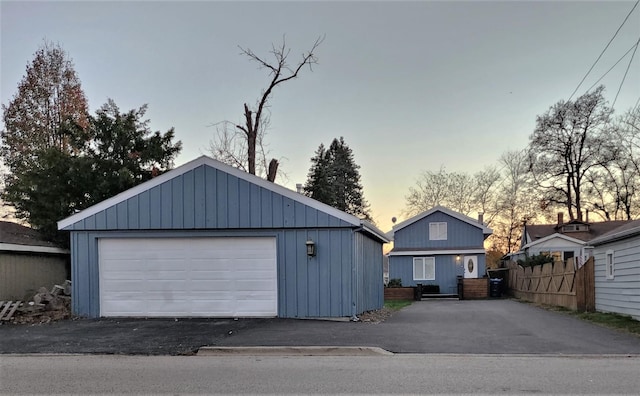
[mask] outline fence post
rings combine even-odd
[[[586,294],[585,275],[586,265],[579,268],[575,265],[575,256],[574,259],[574,268],[576,268],[575,277],[574,283],[575,281],[576,299],[577,311],[582,312],[586,311]]]

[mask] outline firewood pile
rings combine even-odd
[[[23,302],[14,315],[10,320],[11,323],[18,324],[34,324],[47,323],[59,320],[71,318],[71,281],[66,280],[63,285],[54,285],[51,291],[42,286],[28,302]]]

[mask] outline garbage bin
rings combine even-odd
[[[502,279],[498,278],[494,278],[490,279],[490,297],[494,298],[498,298],[502,297]]]

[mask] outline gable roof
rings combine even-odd
[[[632,220],[634,221],[629,221],[624,224],[589,241],[590,245],[598,245],[623,239],[634,236],[640,234],[640,220]]]
[[[34,229],[14,222],[0,221],[0,251],[28,252],[51,253],[68,253],[68,251],[60,248],[55,244],[44,239],[40,233]]]
[[[481,229],[484,235],[489,235],[493,233],[491,229],[483,223],[479,223],[477,220],[445,207],[438,205],[433,208],[412,217],[392,227],[392,230],[386,234],[392,239],[396,231],[398,231],[408,226],[421,220],[438,211],[443,213]]]
[[[172,170],[103,201],[66,218],[58,221],[58,229],[64,229],[74,224],[150,189],[203,165],[208,166],[256,185],[344,221],[349,224],[360,228],[369,234],[384,242],[389,242],[386,234],[369,222],[325,204],[297,192],[225,164],[208,156],[201,156]]]
[[[579,245],[584,245],[584,241],[580,239],[574,238],[565,234],[558,233],[554,233],[541,238],[535,240],[526,244],[521,248],[529,248],[546,242],[553,239],[561,239],[566,241],[572,243]]]
[[[525,228],[527,242],[521,246],[532,244],[538,240],[555,234],[568,236],[575,239],[585,242],[589,241],[615,229],[629,222],[621,219],[616,221],[612,221],[588,223],[576,221],[560,224],[552,224],[526,225]],[[569,224],[587,224],[589,227],[589,231],[567,232],[561,232],[560,227]]]

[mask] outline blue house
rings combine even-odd
[[[363,312],[380,308],[383,304],[383,263],[382,244],[388,242],[386,234],[367,222],[288,189],[203,156],[58,222],[58,229],[71,231],[72,310],[74,314],[91,317],[281,317],[294,318],[317,317],[353,317]]]
[[[457,294],[457,277],[476,278],[485,276],[486,262],[483,242],[493,231],[483,223],[482,215],[476,220],[441,206],[440,205],[395,225],[390,233],[395,247],[389,252],[389,279],[401,279],[403,286],[430,285],[438,285],[441,294]]]

